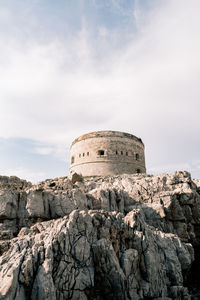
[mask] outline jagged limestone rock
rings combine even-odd
[[[83,182],[83,176],[82,175],[75,172],[71,174],[70,178],[73,184],[75,184],[77,182]]]
[[[199,280],[197,276],[199,265],[198,256],[200,252],[200,240],[199,236],[200,220],[200,204],[199,181],[191,179],[190,174],[186,172],[177,172],[170,175],[123,175],[111,177],[87,178],[81,185],[74,185],[67,177],[49,180],[33,185],[17,179],[4,177],[0,178],[0,226],[1,230],[0,241],[0,300],[25,299],[56,299],[130,299],[134,300],[153,299],[167,299],[188,300],[195,292],[198,300],[198,292]]]

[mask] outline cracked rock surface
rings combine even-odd
[[[39,300],[90,299],[98,300],[109,299],[155,300],[190,299],[196,300],[200,299],[200,281],[199,277],[200,265],[200,181],[191,179],[190,174],[186,172],[175,172],[174,174],[148,175],[141,174],[85,178],[83,182],[73,182],[67,177],[49,179],[34,185],[16,177],[0,176],[0,300],[25,299]]]

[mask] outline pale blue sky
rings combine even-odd
[[[62,176],[68,174],[69,160],[69,148],[73,139],[84,133],[97,130],[118,130],[132,133],[142,138],[146,146],[146,161],[148,173],[172,172],[176,170],[189,170],[193,177],[200,177],[199,132],[200,86],[199,82],[200,74],[200,21],[199,16],[200,4],[199,0],[126,0],[56,0],[0,0],[0,175],[16,175],[29,180],[36,181],[51,177]]]

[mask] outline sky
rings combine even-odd
[[[148,174],[171,173],[177,170],[186,170],[191,172],[193,178],[200,178],[200,137],[199,133],[200,121],[200,20],[199,16],[200,0],[53,0],[0,0],[0,175],[15,175],[33,182],[56,177],[68,175],[69,167],[70,145],[75,138],[85,133],[98,130],[115,130],[127,132],[142,138],[145,145],[146,165]]]

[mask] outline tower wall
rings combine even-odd
[[[70,172],[76,172],[85,176],[99,176],[114,175],[126,173],[146,173],[145,163],[144,146],[142,140],[138,138],[133,135],[126,133],[115,131],[99,131],[86,134],[74,140],[71,146],[71,159]]]

